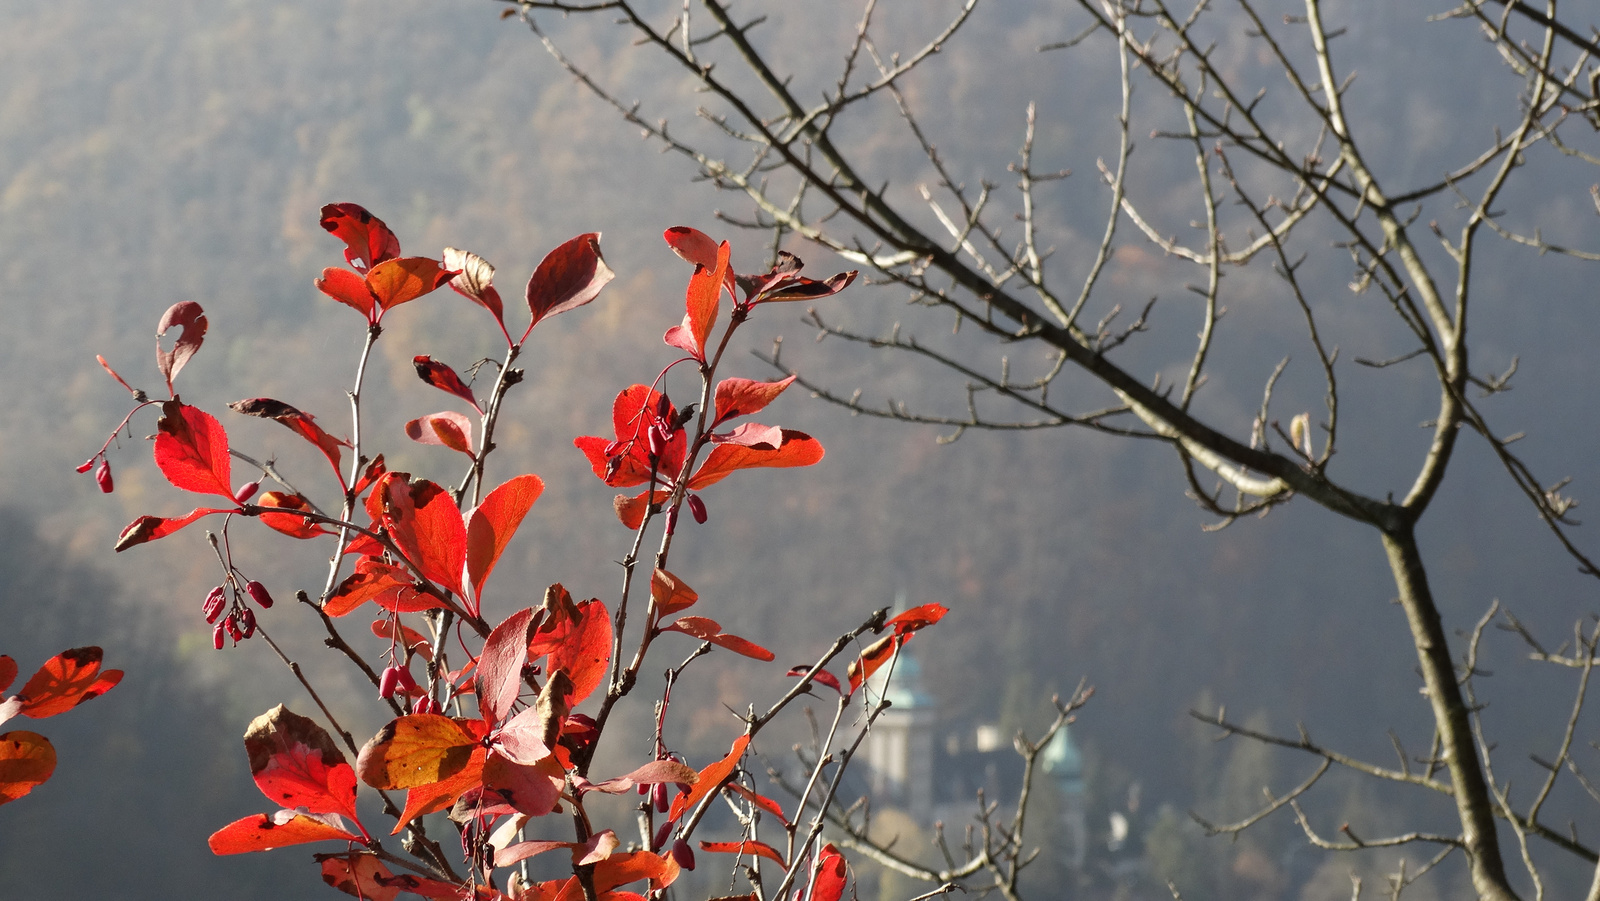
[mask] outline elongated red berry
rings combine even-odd
[[[214,648],[219,650],[223,648],[224,644],[224,624],[218,621],[213,628],[213,638]]]
[[[259,605],[263,608],[269,608],[273,606],[274,600],[263,584],[258,581],[252,580],[246,583],[246,593]]]
[[[75,471],[80,474],[88,472],[94,467],[97,458],[93,457],[76,467]]]
[[[236,616],[240,632],[240,636],[244,639],[248,639],[253,636],[256,629],[256,623],[255,616],[252,610],[247,607],[243,607],[237,612]]]
[[[99,487],[104,493],[111,493],[113,490],[113,479],[108,460],[103,459],[95,472],[94,476]]]
[[[681,868],[691,871],[695,869],[695,858],[692,848],[684,838],[680,837],[674,841],[671,851],[671,855]]]
[[[702,524],[706,523],[708,518],[708,512],[705,504],[703,500],[699,495],[690,493],[687,497],[687,503],[696,522]]]
[[[657,783],[652,788],[652,802],[657,812],[666,813],[669,808],[669,792],[665,783]]]
[[[399,681],[400,668],[392,665],[384,669],[380,678],[379,687],[380,697],[384,699],[391,698],[394,694]]]
[[[208,624],[215,623],[224,609],[226,598],[224,586],[216,586],[208,594],[203,605],[203,613]]]
[[[222,624],[225,628],[228,635],[236,645],[243,637],[243,633],[238,622],[238,611],[231,613],[223,620]]]
[[[667,535],[671,535],[675,533],[679,512],[679,508],[675,506],[667,509],[665,520],[665,530]]]
[[[674,827],[674,823],[669,820],[662,823],[655,834],[652,845],[652,849],[659,849],[664,847]]]
[[[260,486],[259,480],[246,483],[238,488],[234,495],[235,502],[242,505],[248,502],[257,492]]]

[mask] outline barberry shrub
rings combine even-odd
[[[665,241],[691,266],[684,317],[663,339],[676,354],[651,384],[627,386],[615,397],[608,434],[575,439],[597,477],[619,490],[614,512],[630,532],[616,595],[579,601],[558,582],[499,622],[484,617],[491,573],[545,487],[536,474],[490,479],[493,438],[508,392],[524,381],[518,355],[540,321],[590,303],[613,277],[594,233],[577,236],[548,253],[527,282],[528,325],[513,339],[491,264],[472,253],[447,247],[440,259],[403,256],[396,234],[363,207],[343,202],[322,208],[321,225],[345,245],[345,266],[326,268],[315,287],[362,315],[366,337],[355,363],[349,438],[334,437],[312,415],[278,399],[255,397],[228,405],[237,413],[275,420],[305,439],[335,473],[340,494],[313,498],[232,445],[219,419],[180,400],[173,382],[204,341],[208,322],[198,303],[177,303],[158,322],[157,367],[166,388],[160,399],[130,385],[102,359],[101,364],[134,398],[134,407],[82,469],[111,491],[110,449],[140,411],[157,407],[154,464],[173,486],[205,498],[185,515],[139,517],[121,533],[117,551],[165,537],[205,519],[220,579],[200,605],[218,650],[260,636],[289,664],[262,624],[274,601],[264,577],[234,564],[234,541],[299,540],[325,543],[332,561],[320,596],[296,591],[294,608],[321,620],[333,652],[342,653],[375,689],[366,699],[322,696],[298,666],[290,666],[318,708],[313,718],[279,705],[248,723],[245,744],[253,777],[273,808],[220,827],[209,839],[214,853],[235,854],[317,842],[322,879],[346,894],[385,901],[405,892],[435,898],[629,900],[659,894],[695,862],[695,848],[717,855],[753,897],[839,901],[853,877],[844,856],[821,836],[846,766],[884,701],[861,703],[852,737],[844,715],[867,681],[914,633],[944,616],[932,603],[893,616],[878,610],[813,660],[790,667],[788,690],[763,709],[751,704],[726,755],[694,765],[664,739],[673,686],[695,658],[723,651],[770,663],[777,654],[695,612],[699,594],[668,566],[684,507],[700,523],[710,515],[705,495],[740,470],[809,466],[823,457],[822,444],[804,432],[751,422],[791,384],[720,376],[732,337],[763,304],[830,297],[852,283],[854,271],[818,281],[801,275],[801,260],[780,252],[768,271],[744,276],[731,269],[729,245],[688,227],[668,229]],[[462,454],[451,479],[388,470],[377,438],[363,430],[362,387],[389,312],[447,286],[489,313],[506,346],[486,392],[426,353],[413,357],[416,374],[463,408],[421,415],[405,423],[406,438]],[[837,701],[805,790],[781,803],[765,795],[743,766],[763,728],[819,685]],[[659,637],[670,631],[701,640],[696,652],[672,666],[651,720],[653,754],[619,775],[590,772]],[[386,706],[389,722],[360,747],[333,713],[364,701]],[[346,621],[360,613],[388,646],[371,661],[343,638]],[[702,841],[696,831],[719,798],[738,809],[736,833]],[[638,797],[633,822],[608,823],[594,797],[633,793]],[[565,855],[562,877],[534,882],[524,862],[539,854]],[[361,783],[378,798],[383,826],[364,820],[356,805]],[[668,393],[681,385],[694,400],[679,407]],[[843,681],[828,668],[847,659]]]

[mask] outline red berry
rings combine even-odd
[[[256,623],[255,616],[252,610],[248,607],[244,607],[236,614],[240,630],[241,637],[245,639],[252,637],[256,629]]]
[[[674,826],[673,822],[669,820],[662,823],[658,829],[654,837],[652,848],[659,849],[665,845],[669,837]]]
[[[215,623],[224,609],[226,598],[224,586],[218,586],[213,588],[206,598],[203,607],[207,624]]]
[[[680,837],[674,841],[671,851],[671,855],[681,868],[691,871],[695,869],[695,859],[693,851],[689,844],[684,838]]]
[[[102,460],[99,466],[96,470],[94,476],[99,487],[104,493],[111,493],[113,490],[113,479],[108,460]]]
[[[94,467],[96,458],[92,457],[87,461],[75,468],[76,473],[85,473]]]
[[[224,644],[224,624],[219,622],[214,626],[213,635],[214,648],[219,650],[223,648]]]
[[[678,507],[675,506],[667,509],[665,525],[666,534],[670,535],[674,534],[677,523],[679,511]]]
[[[264,585],[258,581],[252,580],[246,583],[246,593],[259,605],[263,608],[269,608],[273,606],[274,601]]]
[[[389,666],[382,673],[379,684],[380,697],[386,699],[391,698],[395,692],[399,679],[400,668],[396,666]]]
[[[687,503],[696,522],[702,524],[706,523],[708,518],[708,512],[705,503],[699,495],[695,494],[689,494],[687,498]]]
[[[234,499],[236,503],[242,505],[248,502],[257,492],[260,486],[259,479],[245,484],[239,487],[234,494]]]
[[[665,814],[669,808],[669,792],[665,783],[658,783],[653,786],[652,793],[652,801],[657,811]]]

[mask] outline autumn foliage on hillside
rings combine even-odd
[[[822,443],[801,431],[756,422],[791,384],[720,375],[730,340],[761,304],[827,298],[850,285],[855,272],[811,280],[792,255],[779,254],[765,273],[736,274],[729,245],[688,227],[668,229],[666,243],[690,266],[683,321],[667,329],[663,342],[675,353],[652,383],[621,386],[606,427],[574,441],[600,481],[620,490],[613,507],[627,534],[620,590],[608,598],[577,599],[558,582],[505,618],[486,619],[483,598],[517,591],[490,578],[546,486],[536,474],[490,478],[489,463],[505,396],[525,378],[518,359],[538,323],[592,302],[612,278],[596,234],[578,235],[547,254],[526,283],[527,322],[517,339],[488,261],[452,247],[436,258],[404,256],[396,234],[355,203],[324,206],[320,225],[344,245],[344,265],[325,268],[315,288],[360,315],[350,323],[365,337],[355,368],[348,433],[278,398],[250,397],[229,405],[236,414],[272,419],[299,435],[333,472],[339,493],[313,497],[232,444],[222,419],[181,401],[174,382],[205,340],[208,321],[198,303],[179,302],[160,317],[156,361],[165,396],[147,394],[101,363],[135,400],[132,410],[82,468],[113,490],[109,454],[138,413],[154,408],[154,465],[172,486],[193,498],[174,513],[141,516],[123,530],[115,549],[123,551],[203,523],[220,582],[199,605],[219,650],[261,637],[293,669],[316,708],[309,717],[280,704],[248,723],[244,750],[267,807],[216,829],[209,841],[215,854],[239,854],[308,844],[327,884],[359,898],[634,899],[659,893],[696,864],[695,847],[724,861],[755,897],[838,901],[850,887],[850,866],[820,831],[853,746],[836,716],[807,793],[779,802],[751,777],[744,763],[763,727],[818,686],[844,710],[901,645],[945,613],[931,604],[891,617],[878,610],[816,660],[785,661],[791,687],[775,702],[734,720],[726,755],[692,762],[665,741],[672,685],[699,656],[722,651],[773,664],[787,650],[724,631],[686,579],[667,568],[684,509],[699,523],[738,499],[719,486],[741,470],[806,467],[823,459]],[[473,367],[474,378],[424,352],[412,357],[416,374],[457,408],[420,413],[405,424],[404,439],[445,449],[433,474],[390,471],[379,448],[401,435],[371,435],[363,426],[362,388],[387,316],[412,301],[449,302],[446,287],[485,310],[505,342],[504,358]],[[655,714],[654,751],[618,773],[590,771],[658,638],[672,632],[699,640],[698,651],[673,663]],[[267,634],[268,616],[307,615],[322,621],[328,641],[375,689],[367,698],[330,697],[318,691]],[[269,577],[234,564],[234,542],[320,542],[331,560],[323,592],[275,609]],[[385,705],[388,723],[359,746],[336,718],[358,702]],[[697,837],[708,808],[724,800],[741,810],[737,834]],[[595,796],[637,796],[636,818],[611,824],[590,807]],[[538,881],[528,878],[523,862],[546,853],[569,859],[566,876]],[[374,661],[344,638],[356,616],[387,646]],[[885,706],[869,697],[859,729]],[[103,692],[108,673],[78,696]],[[844,680],[828,668],[846,662]]]

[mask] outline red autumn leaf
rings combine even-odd
[[[318,447],[333,466],[335,473],[339,473],[341,464],[341,447],[350,447],[349,443],[332,436],[315,423],[314,417],[286,403],[268,398],[252,398],[228,404],[230,408],[242,414],[275,420]]]
[[[439,261],[427,258],[412,257],[387,260],[377,264],[366,274],[365,281],[378,307],[378,317],[392,308],[432,292],[447,283],[456,274],[443,267]]]
[[[797,378],[792,376],[776,382],[761,382],[740,378],[728,378],[719,383],[715,392],[715,403],[716,417],[712,428],[735,417],[751,415],[766,407]]]
[[[565,640],[550,651],[546,667],[547,672],[564,671],[571,680],[573,688],[567,699],[569,707],[575,706],[590,695],[604,681],[610,661],[613,634],[610,615],[603,603],[596,598],[577,605],[579,616]]]
[[[481,411],[470,389],[453,369],[427,355],[418,355],[413,358],[413,366],[421,380],[434,387],[465,400],[481,413]]]
[[[14,659],[8,655],[0,655],[0,693],[11,685],[19,671],[18,665]]]
[[[663,503],[671,494],[665,490],[654,490],[630,497],[618,494],[614,499],[613,505],[620,521],[629,529],[638,530],[650,505]]]
[[[598,436],[577,437],[574,444],[587,456],[596,475],[613,487],[630,487],[650,482],[652,472],[648,433],[650,425],[658,416],[662,395],[647,385],[633,385],[618,394],[613,405],[614,442]],[[671,434],[661,451],[656,470],[663,479],[669,480],[676,477],[682,467],[687,449],[687,434],[680,428]],[[661,418],[670,421],[676,417],[676,410],[668,402]],[[617,469],[608,474],[613,457],[617,460]],[[607,448],[613,448],[608,456]]]
[[[780,852],[763,842],[746,840],[734,842],[713,842],[703,841],[699,843],[701,850],[716,853],[730,853],[765,857],[774,861],[782,867],[788,868]]]
[[[686,313],[684,323],[669,330],[664,337],[665,344],[684,350],[702,363],[706,362],[706,341],[716,321],[721,294],[728,279],[730,249],[727,242],[723,242],[718,248],[715,264],[711,267],[698,265],[690,280],[686,295]]]
[[[836,676],[824,669],[818,669],[811,675],[812,681],[833,688],[836,692],[843,693],[843,689]],[[810,665],[799,665],[790,669],[786,675],[793,677],[804,677],[812,672]]]
[[[674,800],[668,815],[669,819],[675,821],[713,792],[717,791],[727,779],[731,777],[749,742],[750,736],[746,734],[738,737],[734,742],[728,755],[700,770],[698,779],[692,786],[689,792],[678,795]]]
[[[202,344],[208,323],[201,305],[191,301],[183,301],[170,306],[157,325],[157,361],[159,370],[165,378],[169,395],[173,394],[173,380]],[[162,348],[160,340],[174,326],[182,329],[171,351],[167,351]]]
[[[765,279],[755,279],[747,302],[751,305],[762,303],[821,299],[838,293],[851,284],[859,273],[854,270],[837,274],[825,280],[816,280],[793,274],[781,273],[777,269]]]
[[[661,631],[676,631],[707,641],[745,656],[764,661],[770,661],[774,659],[773,653],[762,647],[737,636],[721,632],[720,624],[708,618],[695,616],[685,616],[666,626],[661,627]]]
[[[449,492],[434,483],[424,480],[411,482],[409,474],[390,472],[380,479],[372,492],[384,526],[397,546],[425,577],[453,592],[461,592],[466,554],[466,530],[461,514]]]
[[[663,236],[673,251],[683,259],[695,265],[709,270],[716,268],[719,251],[719,244],[700,230],[686,226],[676,226],[666,230]]]
[[[552,850],[576,848],[578,843],[547,840],[533,840],[515,843],[497,851],[494,858],[494,867],[507,867],[534,856]]]
[[[718,443],[689,481],[689,490],[698,490],[720,481],[733,472],[742,469],[765,467],[795,467],[813,465],[823,458],[824,450],[820,442],[805,433],[789,429],[781,429],[781,444],[775,447],[768,445],[745,446],[732,443]]]
[[[476,685],[480,711],[484,719],[493,725],[503,722],[524,686],[521,673],[528,656],[528,646],[534,610],[526,608],[509,617],[494,628],[486,640],[477,662]]]
[[[639,785],[666,783],[676,783],[693,784],[698,778],[696,772],[685,764],[671,760],[657,760],[646,764],[623,776],[611,778],[597,783],[589,783],[584,791],[599,791],[612,794],[620,794],[632,790]]]
[[[363,470],[361,475],[353,489],[354,495],[359,496],[387,471],[383,455],[379,454],[371,460]]]
[[[453,777],[466,768],[475,749],[482,750],[481,740],[487,733],[487,727],[481,720],[447,717],[435,714],[411,714],[391,721],[362,747],[355,769],[364,783],[380,789],[405,789],[434,784]]]
[[[51,658],[32,675],[18,694],[23,700],[21,713],[39,720],[62,713],[109,690],[120,682],[123,674],[119,669],[101,672],[102,648],[89,646],[67,650]]]
[[[274,491],[264,492],[255,502],[260,507],[293,512],[264,512],[258,517],[262,523],[279,532],[297,539],[306,539],[331,533],[320,525],[298,513],[311,511],[311,503],[301,495]]]
[[[544,319],[589,303],[596,298],[604,286],[614,278],[614,273],[605,263],[600,253],[598,233],[588,233],[572,238],[547,254],[530,277],[525,294],[532,318],[528,331]]]
[[[357,561],[354,573],[343,580],[323,606],[323,612],[332,617],[344,616],[368,601],[376,601],[382,608],[399,613],[407,613],[433,609],[444,609],[444,605],[435,597],[416,588],[416,580],[405,567],[385,562],[375,557],[364,557]]]
[[[481,257],[468,251],[448,247],[443,250],[443,261],[446,268],[459,272],[451,281],[451,288],[488,310],[503,327],[503,301],[493,285],[494,267]]]
[[[552,756],[548,755],[532,763],[522,763],[497,753],[488,753],[481,776],[484,787],[498,792],[517,812],[533,816],[544,816],[554,811],[558,803],[564,786],[566,773],[561,764]]]
[[[230,478],[230,462],[226,432],[217,420],[205,412],[174,399],[162,403],[162,414],[157,421],[158,432],[154,442],[154,461],[169,481],[178,488],[199,493],[217,494],[232,502],[234,490]]]
[[[928,603],[905,611],[888,620],[885,625],[893,628],[896,635],[907,635],[938,622],[948,613],[948,609],[938,603]]]
[[[347,269],[335,267],[328,267],[323,270],[320,278],[314,280],[315,287],[324,294],[361,312],[370,322],[374,322],[380,313],[376,305],[377,301],[367,283],[361,276]]]
[[[335,813],[356,820],[356,781],[354,772],[327,732],[310,719],[296,714],[281,704],[249,723],[244,740],[252,775],[258,787],[268,799],[285,808],[300,808],[315,814]]]
[[[790,825],[782,810],[781,806],[774,800],[755,792],[736,782],[727,784],[726,789],[750,801],[761,809],[775,816],[787,826]]]
[[[471,437],[472,428],[470,420],[462,414],[451,411],[444,411],[409,421],[405,424],[405,432],[409,438],[423,444],[441,446],[472,456]]]
[[[596,863],[593,877],[596,892],[607,892],[618,886],[641,880],[649,880],[651,890],[664,889],[677,879],[680,869],[670,856],[660,855],[646,851],[636,851],[613,855]]]
[[[482,587],[523,519],[544,488],[544,482],[536,475],[525,474],[511,479],[492,490],[484,500],[467,515],[467,580],[472,590],[475,602],[481,603]]]
[[[858,659],[850,663],[847,669],[851,695],[884,664],[891,659],[908,637],[892,633],[877,640],[862,651]]]
[[[345,856],[328,858],[322,861],[322,877],[324,882],[345,893],[367,901],[392,901],[399,894],[400,888],[388,884],[387,880],[394,878],[392,873],[374,854],[354,852]]]
[[[560,724],[551,722],[557,710],[540,710],[536,704],[526,708],[500,725],[492,734],[492,742],[499,756],[516,763],[531,765],[550,757],[553,751],[551,744],[555,738],[551,733],[557,730]],[[548,683],[541,695],[549,690]]]
[[[209,847],[216,855],[223,855],[264,851],[300,844],[325,840],[362,841],[360,837],[320,818],[291,811],[280,811],[278,815],[258,814],[240,819],[214,832],[208,840]]]
[[[16,800],[29,793],[34,788],[50,778],[56,766],[56,753],[50,742],[44,736],[28,731],[18,730],[0,734],[0,805]]]
[[[426,660],[432,660],[432,646],[422,634],[399,622],[397,617],[384,617],[373,621],[371,628],[373,634],[380,638],[386,638],[396,642],[406,650],[416,654]]]
[[[672,615],[690,607],[698,600],[698,595],[689,585],[673,574],[665,570],[657,568],[652,573],[651,592],[658,617]]]
[[[813,879],[811,901],[839,901],[843,895],[848,875],[848,867],[844,858],[832,843],[827,843],[821,851]]]
[[[364,272],[382,262],[398,257],[401,251],[398,239],[384,223],[361,206],[353,203],[326,204],[321,210],[320,225],[347,245],[345,257],[352,267]]]
[[[232,508],[198,508],[183,517],[167,518],[146,515],[140,517],[123,529],[114,548],[117,553],[133,546],[164,537],[185,527],[205,516],[213,514],[239,512]]]

